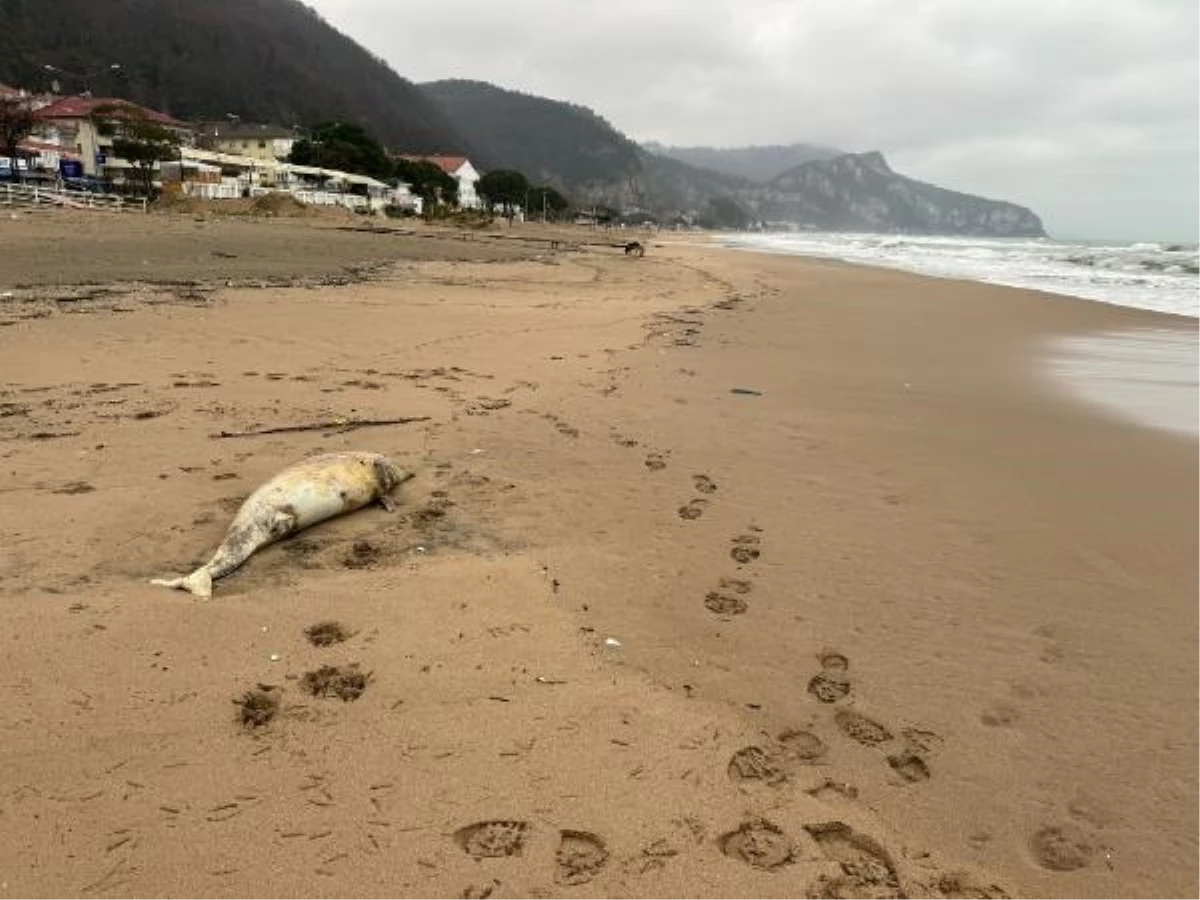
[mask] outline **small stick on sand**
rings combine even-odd
[[[237,431],[222,431],[212,436],[216,438],[226,438],[259,436],[283,433],[330,430],[330,434],[339,434],[365,427],[396,425],[403,425],[415,422],[428,421],[430,416],[384,419],[339,419],[331,421],[307,424],[288,425]]]

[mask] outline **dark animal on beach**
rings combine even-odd
[[[631,241],[624,245],[624,252],[627,256],[631,255],[639,258],[644,256],[645,250],[642,244],[638,241]]]

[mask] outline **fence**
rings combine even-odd
[[[53,207],[71,209],[94,209],[112,211],[128,210],[145,212],[147,208],[147,198],[129,198],[117,195],[100,194],[84,191],[7,183],[0,186],[0,206],[33,208],[42,207]]]

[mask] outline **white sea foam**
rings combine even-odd
[[[722,235],[723,241],[731,246],[760,251],[830,258],[941,277],[966,279],[1086,298],[1108,303],[1200,318],[1200,270],[1197,246],[1148,243],[1075,243],[1043,239],[999,239],[845,233],[797,232],[791,233],[742,233]]]

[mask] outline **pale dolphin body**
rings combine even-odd
[[[366,452],[341,452],[311,457],[286,468],[251,494],[239,509],[222,542],[208,562],[187,576],[152,580],[153,584],[186,590],[203,599],[211,598],[213,581],[234,571],[259,549],[314,524],[378,501],[388,509],[394,508],[387,494],[396,486],[412,477],[412,473],[401,470],[384,455]]]

